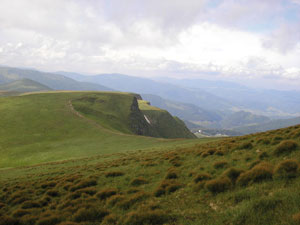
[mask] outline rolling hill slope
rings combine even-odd
[[[44,91],[48,91],[52,90],[52,89],[44,85],[32,80],[28,79],[20,79],[22,80],[13,81],[9,83],[4,84],[0,84],[0,89],[1,91],[18,92],[29,92]]]
[[[15,224],[62,224],[67,225],[92,224],[139,225],[171,225],[175,224],[190,225],[206,224],[215,225],[231,224],[238,225],[299,225],[300,211],[300,166],[299,162],[300,154],[300,125],[288,128],[235,138],[228,138],[208,143],[197,142],[192,145],[181,147],[175,145],[171,148],[154,149],[147,151],[136,151],[100,156],[91,155],[85,158],[68,160],[27,167],[0,170],[0,225]],[[135,142],[127,145],[135,146]],[[120,145],[120,149],[128,146]],[[120,138],[114,140],[123,142]],[[32,156],[38,153],[32,151]]]
[[[159,127],[149,125],[145,119],[137,104],[136,95],[132,94],[111,92],[50,92],[10,97],[0,98],[0,167],[6,167],[19,165],[27,165],[58,160],[117,152],[138,149],[154,148],[167,145],[183,144],[188,141],[170,141],[135,135],[140,134],[160,137],[158,131]],[[176,137],[192,137],[187,135],[185,126],[181,125],[176,126],[183,129],[183,132],[179,132]],[[168,133],[164,133],[164,137],[168,137]],[[174,137],[173,132],[169,137]]]

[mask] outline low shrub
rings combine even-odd
[[[101,208],[97,208],[91,207],[89,208],[82,208],[77,211],[74,215],[73,217],[74,221],[78,222],[93,221],[101,222],[105,216],[109,215],[109,211],[105,209]]]
[[[125,221],[125,225],[162,225],[167,223],[171,218],[167,213],[161,210],[151,210],[147,211],[134,211],[127,214]]]
[[[98,192],[96,195],[96,197],[100,199],[101,200],[105,200],[110,197],[117,194],[118,191],[116,191],[118,190],[113,188],[109,188]]]
[[[280,144],[275,148],[274,153],[275,155],[279,156],[279,155],[291,153],[293,151],[297,149],[298,145],[295,141],[291,140],[287,140],[280,142]]]
[[[149,183],[148,182],[145,178],[141,177],[139,177],[134,179],[129,183],[133,186],[139,186],[145,184]]]
[[[285,178],[289,179],[290,178],[294,178],[298,176],[299,174],[299,165],[298,161],[291,159],[287,160],[285,160],[281,162],[275,167],[274,172],[274,176],[280,178]]]
[[[226,191],[227,190],[231,188],[232,184],[229,178],[227,177],[222,177],[224,178],[220,178],[207,181],[205,185],[205,188],[212,193],[215,194]]]
[[[240,175],[240,174],[244,172],[244,170],[235,168],[231,168],[227,169],[225,172],[224,170],[223,176],[225,176],[229,178],[233,184],[235,183],[237,179]]]
[[[202,173],[198,174],[194,179],[195,184],[196,183],[206,180],[210,180],[212,178],[210,174],[206,173]]]
[[[258,164],[251,169],[241,174],[240,175],[237,180],[237,183],[240,185],[245,186],[251,183],[260,182],[267,180],[271,180],[273,175],[273,167],[271,164],[264,162]]]
[[[226,161],[217,161],[219,162],[215,162],[213,165],[213,166],[215,169],[219,169],[228,167],[228,162]]]
[[[105,173],[105,176],[108,177],[115,177],[122,176],[125,174],[121,171],[112,171]]]

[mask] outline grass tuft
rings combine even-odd
[[[274,153],[277,156],[284,154],[288,154],[297,149],[298,145],[295,141],[291,140],[287,140],[280,142],[280,144],[275,148]]]
[[[298,161],[293,159],[288,159],[290,160],[285,160],[281,162],[275,167],[274,172],[274,177],[280,178],[284,178],[288,179],[297,177],[299,174],[299,165]]]
[[[206,182],[205,187],[207,190],[214,194],[220,193],[230,189],[232,185],[232,184],[229,178],[228,177],[224,177],[222,178],[221,178],[210,180]]]

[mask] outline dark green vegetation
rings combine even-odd
[[[0,167],[8,167],[37,164],[38,163],[103,154],[136,150],[149,149],[156,149],[168,147],[173,147],[178,145],[191,144],[188,140],[174,140],[156,139],[148,137],[136,136],[133,134],[141,134],[161,137],[157,131],[160,127],[153,126],[148,124],[139,108],[135,95],[123,93],[101,92],[52,92],[10,97],[0,98]],[[174,124],[174,129],[164,130],[164,137],[174,137],[175,127],[177,130],[177,137],[187,137],[192,134],[187,131],[184,125],[174,119],[170,115],[167,122],[172,120]],[[163,115],[166,112],[161,111]]]
[[[0,89],[1,91],[18,92],[29,92],[44,91],[48,91],[52,90],[52,89],[46,86],[32,80],[28,79],[20,79],[22,80],[13,81],[9,83],[3,84],[0,85]]]
[[[184,147],[163,148],[144,151],[136,151],[94,156],[73,160],[68,160],[20,168],[4,169],[0,171],[0,180],[1,184],[0,195],[0,224],[91,224],[148,224],[181,224],[185,225],[196,224],[256,224],[260,225],[277,224],[299,224],[300,212],[300,173],[299,169],[300,147],[300,125],[284,129],[240,137],[223,139],[218,141],[206,143],[196,143],[192,140],[193,144]]]

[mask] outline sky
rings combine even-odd
[[[0,64],[8,66],[34,68],[45,71],[65,71],[89,74],[112,73],[120,73],[144,77],[203,78],[213,80],[217,79],[235,81],[253,86],[280,89],[291,89],[300,90],[300,0],[150,0],[1,0],[0,15]]]

